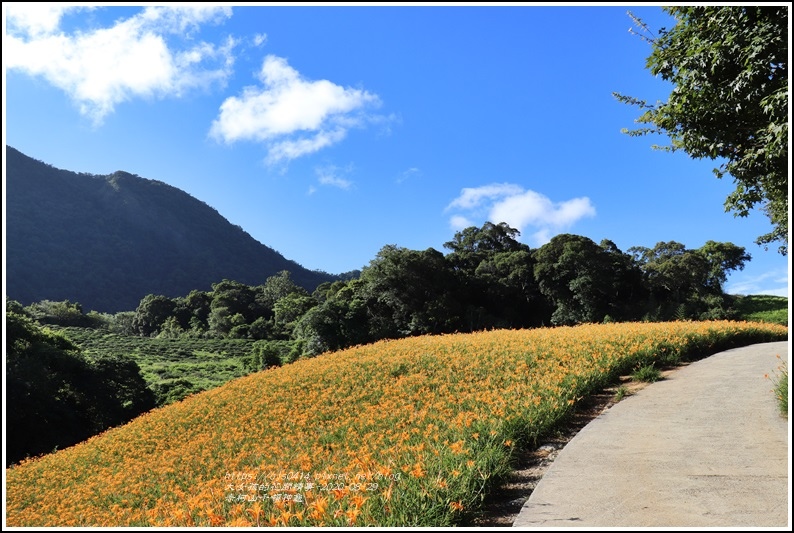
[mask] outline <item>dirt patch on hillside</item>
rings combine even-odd
[[[582,429],[590,422],[618,401],[618,389],[623,386],[623,398],[630,396],[649,384],[644,382],[633,382],[629,376],[623,376],[617,385],[605,389],[579,402],[574,413],[552,434],[542,439],[537,448],[529,450],[516,450],[516,467],[507,480],[487,497],[480,512],[474,517],[461,525],[467,527],[511,527],[524,504],[528,499],[546,471],[554,461],[562,448]],[[676,369],[662,370],[662,380]]]

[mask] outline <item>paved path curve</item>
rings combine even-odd
[[[788,419],[779,415],[771,379],[765,379],[781,364],[776,355],[786,360],[789,348],[788,342],[773,342],[724,351],[674,371],[664,380],[653,384],[613,406],[590,423],[566,445],[533,492],[513,524],[518,527],[790,527]]]

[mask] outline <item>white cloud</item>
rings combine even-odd
[[[363,90],[342,87],[327,80],[309,81],[304,78],[282,58],[269,54],[264,61],[259,76],[263,86],[245,88],[241,96],[228,98],[221,104],[219,117],[212,124],[210,136],[228,143],[244,140],[263,142],[268,148],[267,163],[272,164],[293,159],[319,150],[342,140],[350,128],[362,126],[372,119],[363,113],[366,108],[379,106],[380,102],[378,96]]]
[[[294,159],[307,154],[313,153],[325,147],[336,143],[342,140],[346,134],[346,130],[340,128],[332,131],[322,131],[308,137],[284,140],[271,143],[266,161],[270,165]]]
[[[26,4],[14,3],[6,6],[7,34],[25,34],[32,37],[49,34],[57,30],[63,13],[84,9],[89,10],[95,8],[88,6],[72,6],[55,3]]]
[[[728,294],[741,295],[770,295],[790,297],[790,280],[786,271],[776,270],[753,276],[747,276],[746,274],[734,273],[730,278],[730,282],[726,284],[725,292]]]
[[[146,7],[140,17],[146,24],[156,27],[160,31],[165,31],[177,34],[190,34],[198,29],[202,24],[211,23],[215,24],[221,23],[232,15],[232,9],[227,6],[215,6],[211,4],[191,4],[189,5],[181,5],[154,7]]]
[[[263,33],[262,34],[258,34],[254,36],[253,42],[255,46],[259,47],[267,42],[267,34]]]
[[[398,177],[396,181],[398,184],[403,182],[411,178],[421,176],[421,172],[419,168],[415,167],[412,167],[401,173]]]
[[[10,18],[15,31],[6,36],[6,68],[19,70],[33,76],[40,76],[69,95],[83,114],[90,117],[97,125],[121,103],[139,97],[181,96],[185,90],[225,81],[230,74],[233,61],[232,50],[236,43],[230,38],[220,45],[200,42],[176,49],[167,39],[168,34],[189,35],[202,24],[221,21],[231,15],[231,8],[194,6],[178,7],[148,7],[135,16],[117,22],[111,27],[68,35],[59,30],[59,21],[66,8],[53,8],[49,10],[37,5],[29,7],[18,4]]]
[[[494,203],[490,210],[490,215],[495,221],[504,222],[515,228],[522,228],[528,225],[544,227],[568,227],[583,217],[595,215],[595,210],[588,198],[577,198],[563,202],[555,203],[545,196],[533,191],[530,190],[503,198]]]
[[[318,178],[318,182],[322,185],[331,186],[346,190],[351,188],[354,182],[342,176],[344,176],[351,173],[353,169],[352,164],[340,169],[340,168],[334,165],[328,165],[315,168],[315,172]]]
[[[453,211],[466,212],[466,216],[460,213],[453,215],[450,220],[451,227],[458,229],[463,222],[470,226],[469,219],[473,217],[497,224],[503,222],[523,233],[527,227],[535,230],[532,236],[534,243],[539,246],[549,241],[553,235],[572,226],[582,218],[595,216],[596,212],[589,198],[581,197],[559,202],[554,202],[544,195],[515,184],[503,183],[462,189],[461,194],[446,207],[445,212]]]
[[[450,217],[450,226],[453,230],[458,231],[462,230],[475,224],[472,221],[465,217],[461,215],[454,215]]]
[[[466,188],[462,189],[461,194],[447,206],[446,211],[454,208],[467,209],[474,209],[480,207],[485,202],[502,197],[508,197],[523,192],[523,189],[517,185],[505,183],[501,184],[494,184],[473,188]]]

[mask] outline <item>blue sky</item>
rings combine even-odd
[[[657,6],[640,6],[350,6],[96,7],[66,8],[67,4],[4,4],[4,142],[30,156],[63,169],[100,174],[123,170],[173,185],[203,201],[258,240],[308,268],[340,273],[365,267],[384,245],[440,250],[464,226],[503,221],[520,230],[522,241],[535,248],[561,232],[614,241],[621,250],[673,240],[695,249],[711,239],[744,246],[753,258],[743,270],[730,276],[725,290],[735,294],[788,294],[790,259],[754,244],[755,237],[770,230],[768,219],[760,213],[736,219],[722,207],[733,185],[729,177],[718,181],[710,171],[717,164],[650,149],[666,139],[632,138],[619,131],[633,126],[639,110],[616,101],[613,91],[653,101],[664,100],[672,88],[644,69],[650,46],[630,31],[629,9],[653,29],[674,24]]]

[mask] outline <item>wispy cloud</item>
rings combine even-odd
[[[253,41],[254,46],[258,47],[264,45],[267,41],[267,34],[263,33],[254,36]]]
[[[400,174],[396,180],[399,185],[407,180],[421,176],[422,174],[419,168],[415,167],[411,167]]]
[[[326,186],[330,186],[346,190],[350,189],[353,185],[353,181],[345,177],[353,172],[353,165],[351,164],[343,168],[333,165],[320,166],[315,168],[315,173],[318,179],[318,184]]]
[[[790,282],[788,272],[784,270],[775,270],[758,275],[750,276],[740,273],[736,273],[731,276],[730,282],[726,285],[725,292],[729,294],[740,295],[770,295],[790,297]]]
[[[17,4],[8,8],[7,19],[8,32],[5,44],[6,67],[41,77],[65,92],[77,104],[81,113],[98,125],[121,103],[135,98],[180,96],[187,90],[216,83],[224,84],[230,74],[234,62],[232,51],[236,43],[231,37],[221,44],[194,41],[192,36],[204,24],[221,22],[231,16],[231,8],[198,5],[166,7],[147,7],[139,14],[117,22],[111,27],[69,34],[60,31],[60,20],[68,10],[87,8],[43,5]]]
[[[290,66],[284,58],[268,55],[264,60],[259,76],[261,86],[245,88],[239,97],[230,97],[222,103],[218,117],[213,123],[209,134],[216,139],[229,143],[244,140],[263,142],[268,150],[267,163],[274,164],[288,161],[340,142],[351,128],[364,126],[371,118],[365,110],[381,105],[379,96],[361,89],[345,88],[326,80],[312,81],[304,79],[299,72]]]
[[[595,216],[596,212],[595,208],[587,196],[559,202],[554,202],[544,195],[531,190],[526,190],[519,185],[507,183],[496,183],[473,188],[463,188],[459,196],[446,207],[445,212],[454,212],[450,219],[450,226],[457,231],[473,224],[469,222],[474,219],[496,223],[504,222],[523,233],[527,227],[534,229],[533,238],[534,244],[539,246],[549,241],[554,235],[571,227],[582,218]]]
[[[266,160],[268,164],[274,164],[295,159],[304,155],[316,152],[323,148],[341,141],[346,135],[347,131],[342,128],[338,128],[327,131],[320,131],[313,135],[308,137],[281,140],[272,142],[269,147],[268,156]]]
[[[468,210],[479,209],[484,204],[490,204],[495,200],[516,195],[523,192],[523,188],[513,184],[504,183],[500,184],[492,184],[474,188],[466,188],[462,189],[461,194],[447,206],[446,210],[456,209]]]

